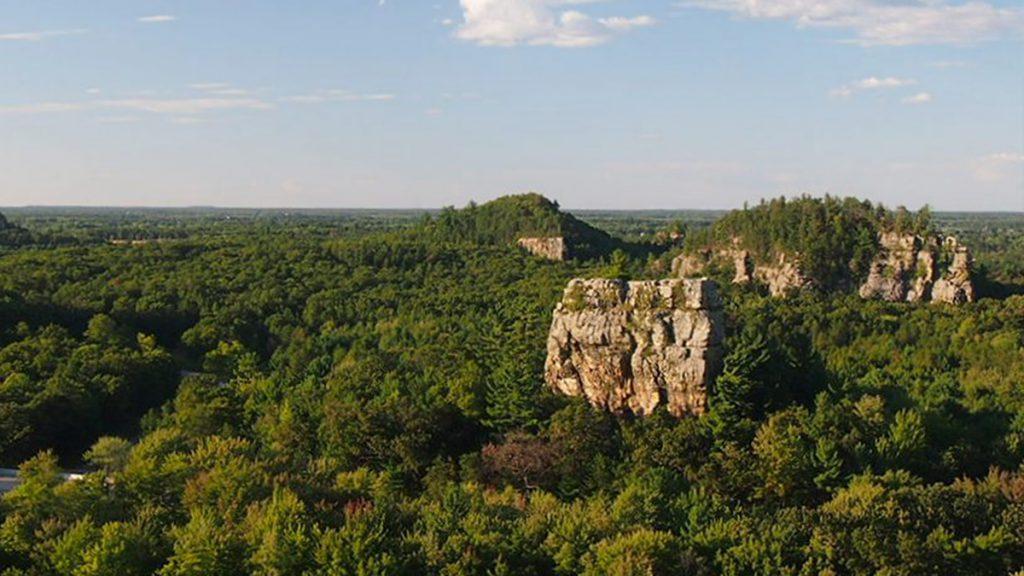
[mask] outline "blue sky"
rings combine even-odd
[[[344,207],[437,207],[534,189],[572,208],[728,208],[765,197],[806,193],[853,195],[916,208],[927,203],[938,209],[1024,210],[1024,5],[1006,0],[620,0],[308,0],[301,2],[242,0],[0,0],[0,205],[176,205]]]

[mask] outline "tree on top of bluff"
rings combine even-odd
[[[472,203],[461,209],[446,207],[437,216],[425,222],[425,228],[434,239],[442,241],[503,245],[511,244],[522,237],[564,237],[572,256],[587,258],[604,255],[621,246],[622,242],[561,210],[558,203],[536,193],[504,196],[481,205]]]
[[[927,235],[935,232],[928,207],[913,213],[902,207],[892,210],[865,200],[827,196],[823,198],[802,197],[791,199],[782,197],[762,202],[755,207],[732,211],[708,228],[689,235],[686,239],[686,251],[690,254],[702,249],[739,248],[749,251],[755,262],[773,263],[779,254],[798,255],[803,273],[820,287],[827,288],[839,287],[855,278],[866,276],[872,259],[879,251],[877,236],[882,232]]]

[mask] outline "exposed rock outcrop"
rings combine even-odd
[[[958,244],[955,239],[948,238],[945,243],[946,249],[952,251],[952,261],[944,276],[937,281],[932,289],[932,301],[959,304],[975,301],[976,297],[973,281],[973,261],[969,250],[964,246]]]
[[[703,250],[694,254],[678,256],[673,262],[672,267],[675,276],[686,278],[707,274],[709,265],[716,261],[731,263],[734,271],[732,282],[736,284],[748,284],[755,281],[766,286],[772,296],[781,296],[810,287],[811,283],[802,272],[796,258],[780,253],[773,264],[755,264],[750,252],[734,246],[734,247],[717,251]]]
[[[563,237],[524,237],[517,240],[517,245],[535,255],[553,261],[565,261],[569,256],[565,240]]]
[[[975,292],[972,279],[972,260],[969,250],[951,237],[883,233],[878,236],[879,249],[871,263],[867,278],[858,286],[851,268],[850,285],[857,286],[859,295],[866,299],[879,299],[894,302],[943,302],[957,304],[975,301]],[[758,283],[765,286],[772,296],[782,296],[814,285],[801,269],[799,256],[780,252],[770,264],[756,263],[749,252],[740,248],[739,239],[734,239],[731,248],[716,250],[706,249],[678,256],[672,263],[673,275],[684,278],[705,275],[715,267],[733,266],[734,272],[732,282],[736,284]]]
[[[809,288],[812,284],[809,279],[805,276],[800,268],[798,258],[794,257],[789,257],[784,253],[780,253],[773,265],[763,265],[754,268],[754,278],[767,286],[770,294],[774,296],[784,296],[793,292]]]
[[[663,403],[673,415],[702,414],[706,409],[709,389],[722,366],[724,330],[722,306],[715,283],[705,279],[675,279],[652,281],[589,280],[575,279],[565,289],[563,300],[556,307],[548,339],[545,372],[546,381],[555,390],[571,396],[585,396],[593,405],[619,413],[649,414]]]
[[[886,233],[879,236],[880,251],[872,262],[868,277],[858,290],[861,297],[897,302],[902,301],[911,302],[928,301],[958,304],[974,301],[975,295],[972,280],[972,263],[969,251],[952,237],[926,237],[904,234]],[[940,274],[940,262],[949,262],[948,269]]]

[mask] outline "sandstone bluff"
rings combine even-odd
[[[906,302],[929,301],[959,304],[975,301],[975,292],[972,280],[972,260],[969,251],[952,237],[901,235],[889,233],[880,235],[881,251],[872,263],[868,279],[860,286],[859,293],[862,297]]]
[[[561,302],[556,307],[547,343],[546,382],[556,391],[573,396],[584,396],[595,406],[619,413],[650,414],[661,404],[675,416],[704,414],[710,386],[722,367],[724,330],[724,317],[716,283],[705,279],[675,279],[631,282],[602,279],[574,279],[567,285]]]
[[[566,243],[564,237],[522,237],[517,240],[517,245],[532,254],[539,257],[554,261],[563,261],[569,258],[570,254]]]
[[[866,299],[877,299],[895,302],[939,302],[953,304],[973,302],[976,298],[973,282],[973,265],[970,251],[951,236],[883,233],[878,235],[878,252],[872,260],[869,273],[857,287],[857,294]],[[802,272],[799,255],[778,252],[769,263],[757,263],[749,251],[741,248],[741,238],[734,238],[730,247],[715,250],[707,248],[677,257],[672,263],[673,275],[684,278],[707,274],[710,267],[725,265],[733,270],[732,282],[736,284],[756,283],[765,286],[772,296],[780,296],[813,287],[814,283]]]

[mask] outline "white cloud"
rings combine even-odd
[[[208,91],[226,89],[230,88],[232,86],[230,84],[221,82],[208,82],[204,83],[194,83],[189,85],[189,87],[195,90],[204,91]]]
[[[970,66],[966,61],[960,60],[936,60],[938,61],[933,61],[928,64],[930,67],[940,69],[963,68]]]
[[[77,101],[49,101],[9,105],[0,105],[0,115],[40,115],[94,110],[105,111],[138,112],[174,116],[173,123],[190,123],[182,118],[196,117],[219,111],[242,110],[269,110],[276,107],[274,102],[251,96],[249,91],[232,87],[227,83],[211,83],[190,84],[193,89],[204,93],[198,97],[172,98],[160,98],[145,94],[132,97],[113,99],[96,99]],[[397,96],[387,93],[360,93],[339,89],[326,89],[308,93],[281,98],[280,102],[300,104],[313,104],[333,102],[377,102],[394,100]]]
[[[71,102],[40,102],[25,104],[0,106],[0,114],[7,115],[29,115],[55,113],[70,112],[82,110],[86,109],[90,107],[89,103]]]
[[[137,19],[138,22],[145,23],[163,23],[176,21],[177,17],[173,15],[163,14],[155,15],[141,17]]]
[[[627,32],[637,28],[653,26],[657,23],[655,18],[648,15],[642,15],[633,17],[617,17],[601,18],[597,21],[610,30],[617,32]]]
[[[943,0],[686,0],[679,5],[727,12],[743,18],[788,20],[803,28],[827,28],[848,30],[853,33],[852,41],[864,45],[967,44],[1006,38],[1015,39],[1024,38],[1024,9],[997,6],[980,0],[957,1]]]
[[[460,0],[463,11],[463,20],[455,32],[456,37],[485,46],[544,45],[562,47],[583,47],[601,44],[615,36],[638,28],[652,26],[657,22],[650,16],[596,18],[572,8],[573,6],[593,3],[601,0]]]
[[[234,87],[227,83],[197,83],[189,85],[190,88],[210,95],[219,96],[227,96],[234,97],[247,96],[251,94],[250,90]]]
[[[1024,170],[1024,153],[1016,152],[1000,152],[977,158],[971,163],[974,176],[977,180],[984,182],[999,182],[1009,180],[1015,177],[1024,180],[1023,168]]]
[[[931,94],[927,92],[919,92],[919,93],[903,98],[902,102],[906,104],[910,104],[914,105],[925,104],[931,102],[933,98]]]
[[[158,99],[142,98],[138,99],[106,100],[95,103],[101,108],[134,110],[158,114],[193,115],[211,111],[244,109],[253,110],[265,110],[273,108],[272,104],[254,98],[195,98],[173,99]]]
[[[0,33],[0,41],[10,41],[39,42],[51,38],[84,34],[88,32],[86,29],[70,29],[68,30],[54,30],[7,33]]]
[[[307,94],[293,95],[282,98],[282,101],[300,104],[314,104],[332,102],[384,101],[394,100],[397,96],[387,93],[359,93],[348,90],[340,89],[322,89]]]
[[[249,90],[244,89],[240,88],[223,88],[221,89],[208,90],[208,94],[220,96],[247,96],[250,94]]]
[[[273,108],[273,104],[253,98],[192,98],[170,99],[135,98],[131,99],[117,99],[76,102],[46,102],[17,105],[0,106],[0,115],[26,115],[71,112],[87,110],[126,110],[156,114],[189,115],[196,115],[214,111],[235,110],[265,110]]]
[[[192,116],[182,116],[178,117],[173,117],[169,120],[171,124],[186,125],[193,125],[202,124],[206,122],[203,118]]]
[[[140,118],[133,116],[104,116],[97,118],[97,121],[102,124],[130,124],[138,122]]]
[[[848,97],[857,92],[869,90],[890,89],[915,85],[917,83],[914,79],[894,77],[879,77],[871,76],[839,87],[832,90],[830,94],[835,97]]]

